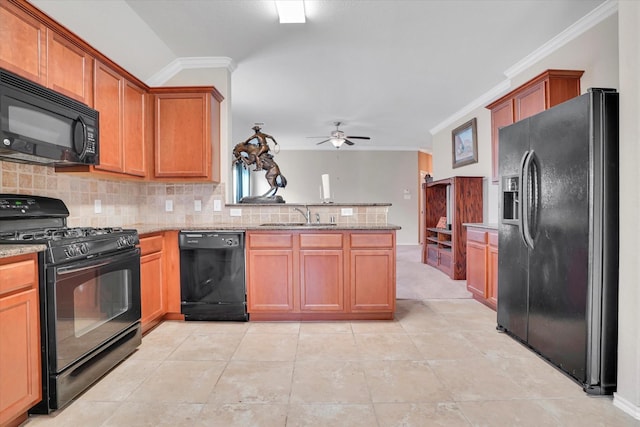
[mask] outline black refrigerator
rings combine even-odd
[[[616,389],[618,284],[618,93],[611,89],[590,89],[587,93],[523,120],[501,129],[499,135],[499,164],[500,186],[498,284],[497,327],[522,342],[576,381],[590,394],[611,394]]]

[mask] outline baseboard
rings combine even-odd
[[[640,421],[640,406],[634,404],[628,400],[622,397],[618,393],[614,393],[613,405],[620,409],[634,418]]]

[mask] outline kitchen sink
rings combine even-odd
[[[304,227],[325,226],[336,226],[336,223],[313,223],[293,222],[280,222],[276,223],[263,223],[259,226],[272,227]]]

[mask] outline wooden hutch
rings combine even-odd
[[[424,194],[425,230],[425,238],[423,243],[422,262],[433,266],[441,270],[455,280],[464,280],[466,276],[466,230],[462,223],[479,223],[483,221],[483,177],[454,177],[422,184]],[[438,227],[441,218],[445,218],[445,226]]]

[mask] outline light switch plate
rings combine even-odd
[[[234,209],[230,209],[230,216],[234,217],[238,217],[242,216],[242,209],[236,208]]]
[[[202,201],[200,200],[194,200],[194,211],[199,212],[202,210]]]
[[[213,202],[213,210],[219,212],[217,211],[221,211],[222,207],[221,200],[219,199],[214,199]]]
[[[353,209],[351,208],[341,208],[341,216],[352,216],[353,214]]]
[[[170,199],[169,199],[165,201],[165,211],[168,212],[172,212],[173,210],[173,201]]]
[[[98,214],[102,213],[101,201],[100,199],[96,199],[95,201],[94,199],[94,213]]]

